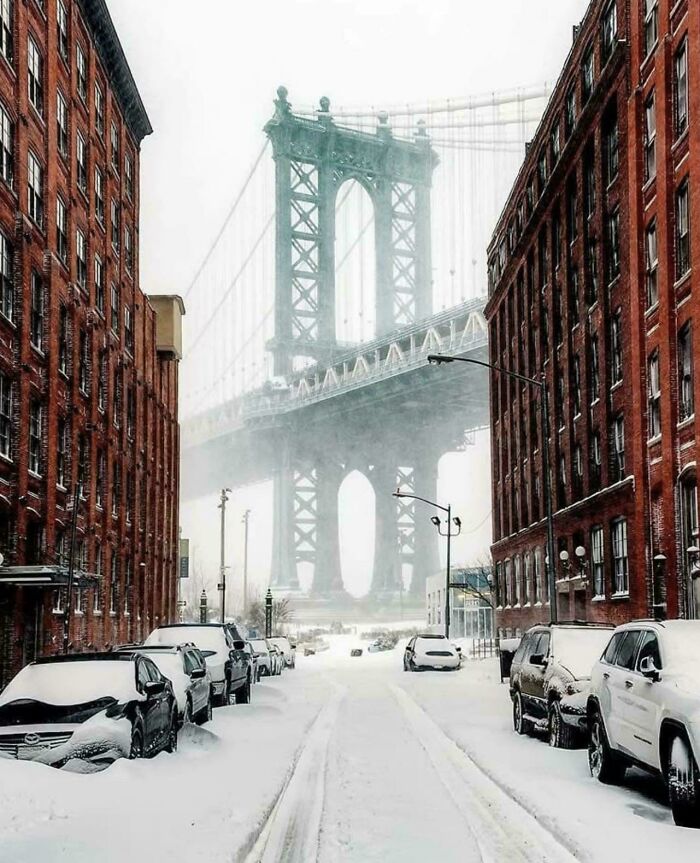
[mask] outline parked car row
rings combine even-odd
[[[510,684],[514,729],[522,734],[538,728],[547,728],[550,745],[571,748],[580,740],[586,741],[590,773],[602,783],[621,782],[628,767],[636,766],[665,781],[675,824],[700,828],[700,665],[700,620],[651,621],[643,619],[614,628],[579,625],[535,626],[524,635],[511,666]]]
[[[149,757],[161,751],[176,751],[179,729],[187,722],[204,723],[211,719],[213,706],[250,702],[252,685],[264,674],[281,674],[283,667],[295,667],[295,647],[285,638],[244,640],[235,624],[168,624],[154,629],[143,644],[127,644],[108,652],[77,654],[42,658],[24,667],[0,694],[0,757],[37,761],[60,768],[77,759],[99,768],[118,758]]]

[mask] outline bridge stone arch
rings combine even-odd
[[[276,249],[275,334],[269,347],[273,354],[275,375],[289,375],[297,356],[325,361],[335,349],[335,209],[338,190],[346,180],[357,180],[369,193],[375,208],[376,306],[375,315],[377,336],[430,315],[432,307],[430,213],[430,190],[437,159],[422,125],[412,141],[394,138],[385,114],[380,115],[376,135],[336,125],[327,98],[322,98],[315,120],[293,114],[284,86],[277,90],[274,115],[264,128],[271,142],[276,168]]]

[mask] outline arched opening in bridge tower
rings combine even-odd
[[[336,338],[340,343],[355,344],[367,341],[374,337],[376,328],[375,303],[376,291],[375,283],[376,275],[374,205],[366,189],[357,180],[349,180],[340,187],[336,200],[335,241],[335,306]]]
[[[369,480],[359,471],[352,471],[341,483],[338,495],[339,533],[341,569],[345,591],[355,597],[362,597],[368,593],[371,586],[373,571],[375,535],[375,492]]]

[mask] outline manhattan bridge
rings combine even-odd
[[[419,105],[335,109],[324,96],[317,107],[294,107],[284,86],[278,89],[273,116],[264,127],[264,143],[185,295],[188,311],[181,389],[183,507],[192,499],[267,481],[273,481],[271,585],[281,591],[299,589],[299,564],[312,567],[311,595],[323,599],[343,596],[339,535],[338,492],[345,477],[357,470],[369,480],[375,495],[375,541],[370,594],[382,598],[406,587],[415,601],[422,604],[426,577],[439,570],[437,533],[424,512],[390,494],[397,489],[435,499],[439,459],[447,453],[464,450],[477,430],[488,428],[488,379],[485,370],[459,362],[437,371],[426,363],[427,354],[442,352],[489,359],[485,318],[485,247],[551,91],[545,86]]]

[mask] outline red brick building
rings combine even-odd
[[[0,549],[5,560],[0,572],[0,688],[21,665],[39,654],[60,650],[70,536],[72,490],[77,482],[81,490],[77,522],[76,563],[79,571],[100,576],[89,589],[80,578],[69,633],[74,650],[139,638],[156,623],[175,617],[178,521],[177,349],[167,336],[167,318],[182,309],[176,299],[146,298],[138,286],[139,147],[151,127],[104,0],[0,0]]]
[[[697,507],[695,405],[700,403],[700,390],[694,366],[695,344],[700,345],[700,232],[691,228],[699,223],[700,4],[687,0],[592,0],[581,25],[575,28],[573,46],[489,246],[489,320],[492,362],[531,378],[545,374],[551,418],[548,440],[555,528],[558,617],[618,622],[638,616],[700,616],[700,561]],[[509,635],[549,616],[545,569],[546,530],[538,391],[502,375],[491,373],[494,528],[493,553],[498,575],[499,628]]]

